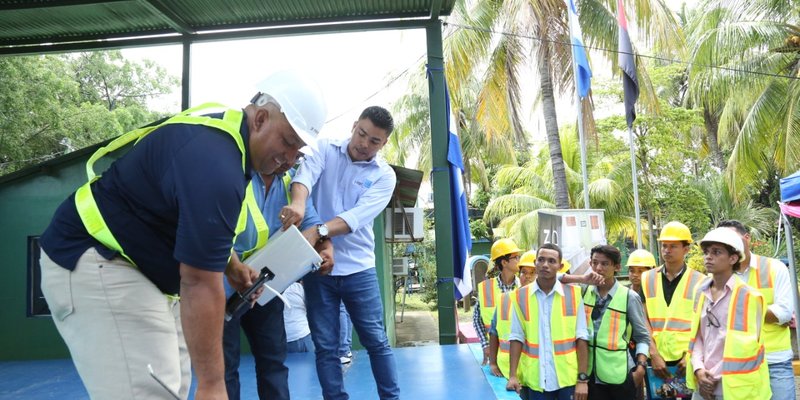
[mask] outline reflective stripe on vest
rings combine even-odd
[[[255,198],[252,179],[246,188],[245,199],[245,203],[248,213],[240,215],[240,219],[245,217],[245,221],[239,223],[246,223],[247,214],[249,215],[255,226],[257,234],[257,241],[254,247],[242,253],[242,259],[244,260],[257,250],[265,246],[269,237],[269,227]],[[282,179],[287,201],[286,205],[291,203],[291,196],[289,187],[291,182],[291,177],[287,172]],[[269,188],[264,188],[268,192]],[[234,242],[237,241],[235,237]]]
[[[662,266],[644,273],[642,279],[642,289],[646,299],[645,304],[649,321],[653,329],[652,333],[657,345],[660,355],[667,361],[676,361],[681,358],[689,345],[692,313],[697,285],[707,278],[697,271],[687,267],[681,276],[669,306],[666,305],[660,273],[666,268]]]
[[[501,296],[500,305],[497,311],[496,329],[499,345],[497,356],[496,358],[498,367],[505,377],[509,377],[510,363],[510,348],[509,337],[511,329],[510,323],[512,308],[512,297],[515,291],[503,293]],[[517,376],[521,376],[521,370],[517,368]]]
[[[549,325],[552,342],[552,352],[559,388],[576,385],[578,368],[577,364],[576,337],[577,311],[580,299],[580,288],[570,285],[562,285],[564,296],[556,292],[552,294],[553,298],[551,314]],[[540,322],[538,312],[538,299],[531,289],[534,285],[528,285],[517,290],[513,306],[525,333],[525,341],[522,345],[522,353],[517,371],[521,371],[520,381],[523,385],[538,391],[542,390],[539,380],[540,372],[539,355],[540,357],[539,328]]]
[[[589,372],[593,372],[602,382],[610,384],[620,384],[624,382],[628,374],[628,346],[630,335],[630,328],[627,317],[627,309],[629,289],[619,284],[617,290],[604,311],[598,330],[590,335],[589,348]],[[587,325],[593,327],[593,321],[590,316],[593,309],[596,304],[596,296],[595,291],[590,289],[584,295],[584,304],[587,311]]]
[[[502,293],[498,283],[500,277],[495,277],[480,282],[478,288],[480,308],[480,316],[486,330],[490,328],[492,318],[493,318],[496,306],[496,300],[499,299]]]
[[[177,124],[202,125],[220,130],[232,137],[241,153],[243,173],[246,173],[246,150],[239,130],[244,117],[242,110],[225,110],[222,119],[192,115],[201,111],[208,113],[213,110],[219,110],[225,106],[215,103],[208,103],[184,111],[160,123],[130,131],[115,139],[105,146],[97,150],[87,161],[86,167],[88,182],[81,186],[75,193],[75,205],[81,220],[90,235],[106,247],[117,252],[135,266],[133,261],[125,252],[108,227],[101,213],[93,196],[91,184],[100,177],[96,176],[93,167],[95,162],[104,156],[125,146],[135,141],[139,141],[153,131],[166,125]],[[244,226],[237,225],[237,233],[244,229]],[[246,212],[243,204],[241,213]]]
[[[754,288],[764,297],[764,302],[767,307],[773,304],[775,299],[774,287],[775,277],[777,273],[776,268],[783,268],[783,264],[779,261],[765,256],[758,256],[751,253],[751,257],[757,257],[757,265],[755,271],[751,268],[748,278],[747,284]],[[765,323],[763,326],[763,333],[767,353],[771,353],[792,350],[791,339],[791,334],[788,325],[779,325],[771,323]]]
[[[771,392],[769,382],[768,369],[765,360],[765,350],[763,338],[760,334],[764,313],[763,296],[736,278],[727,312],[725,341],[723,347],[722,374],[722,394],[726,400],[749,400],[770,398]],[[706,300],[704,295],[699,294],[695,306],[692,324],[692,338],[700,335],[700,316]],[[692,365],[691,354],[694,350],[694,339],[690,343],[687,371],[693,371],[696,366]],[[696,388],[697,384],[694,374],[687,374],[687,387]]]

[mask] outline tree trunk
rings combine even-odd
[[[717,117],[708,111],[708,107],[704,106],[703,113],[704,122],[707,134],[707,139],[713,165],[720,169],[721,173],[725,171],[725,161],[719,146],[718,137],[719,122]]]
[[[555,204],[558,209],[569,209],[569,197],[564,164],[559,134],[551,74],[551,66],[549,50],[546,44],[542,44],[538,50],[538,64],[542,95],[542,105],[543,109],[550,156],[553,173],[553,178],[555,193]]]

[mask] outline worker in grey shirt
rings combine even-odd
[[[647,364],[647,354],[649,354],[649,332],[646,325],[642,302],[637,293],[620,284],[614,276],[621,268],[621,255],[618,249],[609,245],[598,245],[591,249],[590,264],[594,272],[604,276],[604,284],[595,286],[589,286],[584,289],[583,301],[586,308],[587,318],[591,317],[589,347],[589,398],[595,400],[624,398],[629,399],[637,398],[636,392],[642,390]],[[636,342],[635,361],[628,351],[629,340]]]

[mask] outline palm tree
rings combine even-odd
[[[702,13],[696,13],[690,21],[688,32],[691,65],[689,69],[689,98],[693,103],[707,107],[710,113],[718,116],[718,138],[720,147],[731,152],[725,173],[728,188],[734,201],[744,201],[782,176],[800,168],[800,79],[800,33],[798,11],[795,2],[762,0],[739,0],[731,1],[707,0],[701,4]]]

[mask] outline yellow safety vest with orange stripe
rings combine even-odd
[[[616,291],[604,312],[597,332],[592,329],[589,344],[589,374],[594,370],[596,377],[606,384],[620,384],[624,382],[628,374],[628,344],[630,340],[630,327],[627,317],[627,309],[629,289],[619,284]],[[590,288],[583,296],[584,306],[586,314],[587,326],[593,327],[591,314],[596,302],[595,291]],[[600,366],[595,370],[595,365]]]
[[[226,109],[223,105],[215,103],[207,103],[184,111],[160,123],[134,130],[122,135],[96,151],[87,162],[86,166],[88,181],[75,192],[75,203],[79,216],[87,231],[91,236],[106,247],[117,252],[135,267],[135,262],[127,255],[108,227],[95,201],[91,188],[91,184],[98,179],[93,169],[94,163],[102,157],[131,143],[137,142],[155,130],[163,126],[171,124],[178,124],[201,125],[217,129],[232,137],[240,151],[243,173],[247,172],[246,157],[246,148],[239,129],[245,116],[241,110]],[[236,229],[236,234],[243,232],[246,222],[246,204],[243,203]],[[196,114],[205,113],[221,109],[225,109],[222,119]]]
[[[764,318],[764,300],[760,293],[748,286],[737,276],[735,280],[727,312],[725,341],[723,347],[722,376],[721,380],[723,397],[727,400],[744,400],[769,399],[772,393],[770,388],[768,367],[765,362],[765,348],[761,328]],[[700,319],[706,296],[699,294],[694,304],[688,362],[686,371],[695,371],[691,361],[691,354],[694,348],[695,340],[699,333]],[[697,389],[696,379],[693,373],[687,372],[686,377],[688,388]]]
[[[497,304],[499,302],[502,292],[497,282],[499,277],[484,279],[483,281],[478,284],[478,293],[480,308],[480,316],[487,333],[490,328],[492,319],[494,315]]]
[[[501,296],[500,304],[497,308],[496,324],[496,328],[499,344],[498,349],[498,353],[496,358],[498,367],[505,377],[508,378],[510,369],[510,345],[509,338],[511,330],[510,322],[511,320],[511,313],[513,309],[512,304],[512,296],[516,296],[516,290],[504,293]],[[522,374],[522,370],[518,368],[516,373],[519,378]]]
[[[777,272],[775,268],[785,268],[779,260],[773,259],[768,257],[751,254],[756,260],[756,267],[750,267],[747,284],[751,287],[756,289],[764,298],[764,302],[767,307],[774,304],[774,286]],[[791,350],[791,336],[789,327],[770,323],[765,323],[762,328],[767,353]]]
[[[577,383],[578,368],[576,336],[577,320],[578,313],[584,311],[579,309],[580,303],[580,288],[572,285],[562,285],[564,296],[555,291],[552,305],[550,325],[553,356],[559,388],[573,386]],[[540,367],[539,324],[549,322],[540,321],[538,313],[538,300],[533,290],[533,285],[527,285],[517,290],[513,304],[514,309],[525,333],[525,341],[522,345],[522,352],[517,370],[522,370],[520,381],[522,385],[537,391],[544,391],[540,384]]]
[[[646,272],[642,276],[642,289],[645,299],[645,305],[658,351],[665,361],[676,361],[681,359],[689,344],[693,303],[697,285],[707,277],[697,271],[687,267],[682,275],[673,295],[670,305],[667,306],[664,296],[662,281],[660,273],[664,268],[663,266]]]
[[[242,259],[245,259],[254,252],[266,245],[269,235],[269,227],[263,215],[262,211],[256,202],[252,180],[246,188],[245,197],[245,205],[248,213],[241,213],[237,225],[242,224],[246,224],[247,215],[249,215],[255,226],[257,233],[257,241],[254,247],[242,253]],[[291,204],[291,196],[290,189],[291,177],[287,172],[282,179],[286,194],[287,204]],[[237,240],[234,237],[234,242]]]

